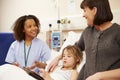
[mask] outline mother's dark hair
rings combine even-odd
[[[24,28],[25,21],[29,19],[34,19],[35,22],[37,27],[38,27],[38,34],[40,30],[39,27],[40,29],[40,23],[37,17],[33,15],[25,15],[20,17],[19,17],[14,24],[13,27],[14,36],[16,40],[21,41],[25,39],[25,33],[23,32]]]
[[[112,21],[113,17],[113,15],[111,11],[110,5],[108,0],[83,0],[80,6],[83,10],[86,6],[87,7],[91,9],[92,10],[95,6],[97,8],[97,12],[94,19],[93,24],[96,25],[100,25],[104,23],[105,22]]]

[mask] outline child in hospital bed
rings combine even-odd
[[[78,73],[76,69],[78,64],[82,61],[82,53],[79,48],[74,45],[70,45],[66,47],[63,49],[62,55],[62,59],[63,65],[61,66],[57,66],[53,72],[51,73],[46,72],[44,69],[42,69],[40,70],[40,74],[44,79],[45,80],[76,80],[78,76]]]
[[[81,52],[78,47],[77,47],[74,45],[71,46],[71,45],[68,46],[63,49],[62,55],[62,59],[63,65],[61,66],[56,67],[56,69],[51,73],[44,72],[46,71],[43,69],[40,70],[41,73],[40,74],[44,79],[45,80],[76,80],[78,75],[78,73],[76,69],[78,64],[80,64],[80,63],[82,60],[82,56],[83,56]],[[36,79],[30,76],[23,70],[19,67],[9,64],[5,64],[5,65],[0,66],[0,80],[26,80],[24,79],[29,80],[36,80]],[[38,62],[35,62],[35,63],[39,68],[41,64],[40,62],[38,66]]]

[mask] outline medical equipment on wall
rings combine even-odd
[[[51,48],[54,49],[59,50],[62,44],[62,29],[60,27],[60,20],[57,20],[58,28],[57,30],[53,30],[52,28],[51,36]],[[51,30],[52,26],[52,24],[49,24],[49,27]]]
[[[51,34],[51,43],[53,50],[55,48],[59,48],[61,45],[61,32],[59,31],[53,31]]]

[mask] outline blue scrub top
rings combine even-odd
[[[27,65],[27,66],[31,66],[34,62],[35,60],[36,62],[36,60],[41,62],[45,62],[50,59],[50,54],[51,52],[47,44],[43,41],[37,38],[34,38],[32,41],[32,43],[28,58]],[[16,41],[13,42],[10,47],[7,54],[5,61],[9,63],[19,62],[17,63],[19,63],[21,67],[25,67],[24,51],[24,40],[20,42],[16,40]]]

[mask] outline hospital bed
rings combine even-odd
[[[8,64],[3,64],[5,65],[0,66],[0,80],[37,80],[26,73],[25,72],[25,71],[21,69],[14,66],[12,66]],[[62,52],[63,48],[67,46],[68,45],[72,45],[80,38],[81,34],[82,33],[76,33],[72,31],[71,31],[69,32],[68,33],[68,37],[67,35],[66,40],[63,44],[60,50],[58,51],[52,49],[51,52],[51,57],[49,61],[47,61],[48,66],[50,62],[57,56]],[[79,73],[81,69],[85,63],[86,59],[86,57],[84,56],[86,56],[84,52],[83,57],[83,59],[81,63],[82,64],[79,64],[78,68],[77,66],[77,70]],[[61,60],[58,65],[61,65],[61,63],[62,65]],[[46,69],[48,67],[47,65]]]

